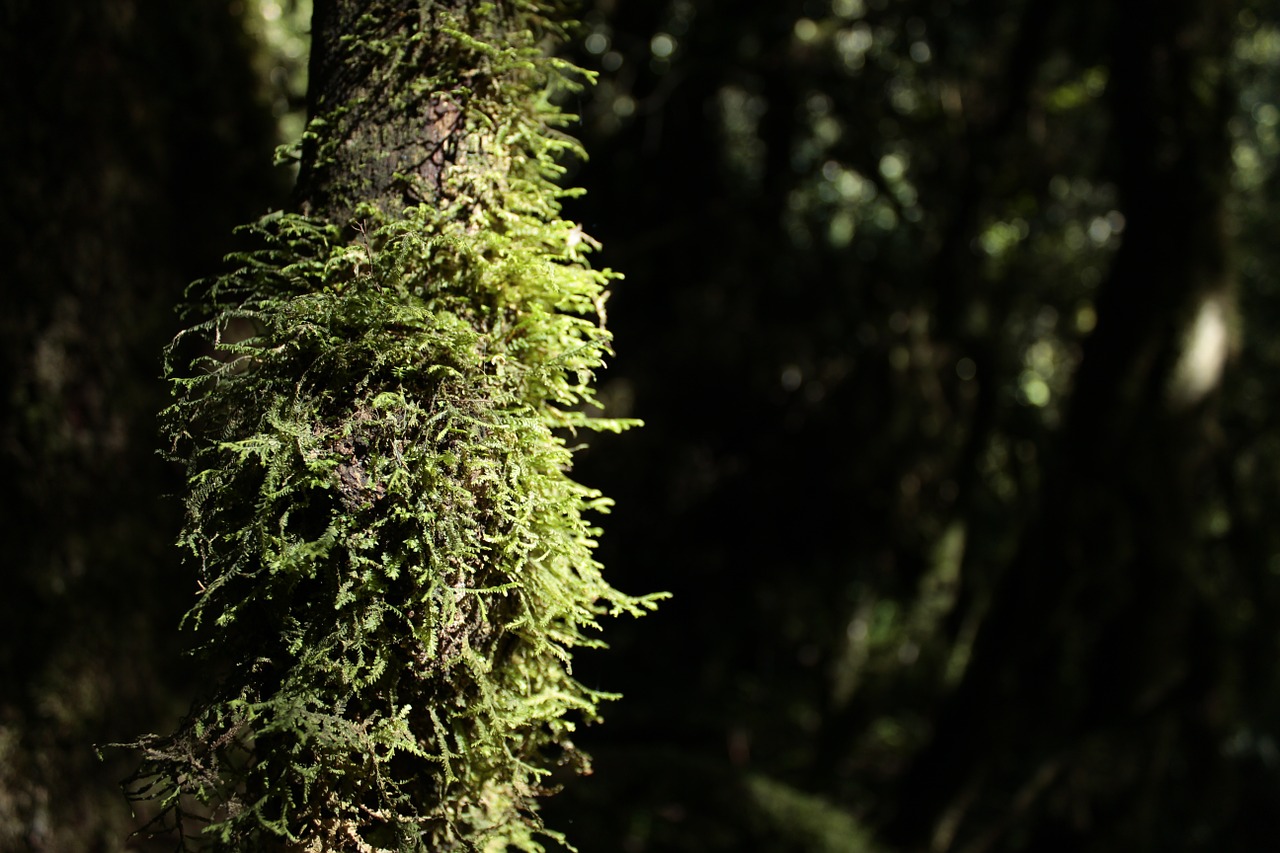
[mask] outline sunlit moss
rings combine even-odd
[[[609,500],[569,478],[575,430],[622,430],[632,422],[595,418],[594,378],[610,349],[603,308],[612,273],[586,264],[594,242],[560,214],[562,158],[578,148],[557,129],[567,121],[547,94],[581,85],[579,71],[543,53],[543,39],[559,35],[558,6],[529,3],[513,14],[484,3],[463,17],[433,20],[438,76],[408,81],[447,98],[466,74],[473,91],[454,126],[457,157],[439,186],[416,188],[429,203],[388,211],[384,198],[336,197],[324,214],[274,214],[244,229],[256,247],[232,256],[233,271],[193,287],[188,314],[195,320],[167,352],[174,402],[162,416],[170,455],[187,468],[186,522],[180,540],[198,574],[198,599],[186,620],[213,659],[228,662],[230,674],[170,737],[146,737],[132,796],[157,801],[186,846],[224,850],[543,850],[536,803],[554,766],[586,767],[569,736],[610,696],[575,681],[569,669],[574,648],[598,646],[600,617],[650,610],[657,598],[625,596],[603,581],[590,515],[608,511]],[[308,132],[321,161],[341,144],[332,135],[352,111],[343,103],[313,120]],[[380,41],[361,45],[371,57],[405,50],[416,34],[397,32],[395,50]],[[364,187],[353,175],[338,175],[336,194]]]

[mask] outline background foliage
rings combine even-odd
[[[618,502],[599,559],[619,589],[670,589],[676,596],[653,619],[615,625],[575,675],[591,688],[623,692],[607,723],[574,739],[595,758],[595,775],[567,783],[546,805],[547,821],[584,850],[1265,850],[1277,833],[1276,218],[1278,8],[1271,2],[1126,4],[996,0],[600,0],[585,10],[577,61],[601,72],[600,86],[569,101],[591,161],[566,179],[589,190],[566,211],[602,242],[601,263],[625,272],[609,310],[618,355],[599,394],[605,415],[644,418],[649,426],[591,442],[577,470]],[[9,77],[3,97],[21,105],[25,134],[5,133],[6,463],[22,510],[9,518],[2,831],[37,849],[77,849],[48,826],[77,826],[73,838],[112,850],[127,814],[63,768],[89,766],[83,746],[148,726],[113,715],[147,707],[119,687],[179,694],[147,700],[162,718],[187,701],[163,640],[186,601],[149,601],[168,589],[164,525],[114,497],[126,483],[140,496],[174,488],[148,456],[159,348],[177,286],[211,269],[214,246],[173,273],[111,274],[107,288],[85,271],[114,269],[89,247],[150,267],[192,243],[169,230],[210,213],[241,181],[208,182],[212,143],[237,123],[271,119],[207,96],[167,94],[164,87],[221,74],[216,92],[240,105],[254,103],[251,77],[233,98],[227,73],[248,67],[181,46],[181,14],[133,5],[42,17],[16,2],[5,52],[45,71]],[[1164,163],[1150,140],[1122,125],[1124,87],[1146,85],[1185,142],[1207,196],[1165,200],[1141,189],[1143,163]],[[1179,407],[1170,393],[1185,333],[1214,293],[1227,359],[1204,395]],[[1137,60],[1172,35],[1141,21],[1189,21],[1189,74],[1169,69],[1134,85]],[[186,75],[138,74],[136,102],[81,96],[141,55],[206,69]],[[76,43],[138,26],[96,49],[92,74],[55,73],[27,45]],[[225,225],[267,206],[252,192],[236,213],[190,234],[226,234]],[[106,470],[108,435],[128,436],[131,459]],[[112,143],[122,113],[151,147]],[[1097,341],[1145,342],[1121,361]],[[102,224],[151,223],[100,242]],[[37,365],[75,364],[58,383]],[[150,301],[102,310],[100,298]],[[1218,268],[1198,285],[1182,271]],[[1149,225],[1182,217],[1183,233]]]
[[[69,2],[31,3],[0,3],[0,111],[5,117],[0,142],[0,456],[8,483],[0,527],[5,545],[0,571],[0,850],[120,850],[135,822],[117,787],[134,762],[120,753],[99,761],[93,746],[167,724],[185,709],[202,675],[180,659],[177,620],[191,602],[191,578],[180,572],[172,535],[180,521],[177,505],[164,496],[179,489],[179,478],[156,457],[155,414],[166,400],[158,354],[179,327],[172,310],[187,282],[208,272],[221,256],[230,227],[284,201],[289,181],[269,168],[275,123],[262,105],[265,90],[250,63],[258,48],[225,2]]]

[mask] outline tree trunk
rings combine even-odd
[[[332,122],[308,137],[294,201],[301,210],[339,223],[351,219],[354,205],[366,201],[393,218],[409,206],[421,202],[434,203],[442,188],[443,170],[458,157],[457,144],[464,129],[463,103],[488,81],[482,73],[457,71],[448,90],[424,84],[446,72],[457,53],[440,29],[444,15],[456,20],[467,8],[467,3],[422,3],[417,0],[379,0],[369,3],[320,0],[314,6],[308,99],[309,114]],[[377,58],[367,51],[370,44],[382,44],[390,53]]]
[[[1109,94],[1125,233],[1097,306],[1099,325],[1087,341],[1053,464],[1040,495],[1039,515],[992,604],[962,683],[948,704],[930,743],[907,775],[891,836],[908,849],[979,851],[998,846],[1011,825],[1035,826],[1033,839],[1021,838],[1022,850],[1080,850],[1088,837],[1128,838],[1136,849],[1160,849],[1159,830],[1175,794],[1158,770],[1160,739],[1176,735],[1209,761],[1216,750],[1211,700],[1221,661],[1199,575],[1207,528],[1196,495],[1211,474],[1213,388],[1227,353],[1225,319],[1231,299],[1223,209],[1229,187],[1226,119],[1232,104],[1223,69],[1231,50],[1232,4],[1183,1],[1175,3],[1127,3],[1108,10],[1114,25]],[[1197,350],[1193,342],[1208,333],[1210,348]],[[1207,784],[1208,767],[1189,775]]]
[[[165,414],[166,431],[191,480],[183,540],[199,568],[202,595],[189,617],[211,654],[230,663],[230,675],[170,738],[146,738],[134,795],[169,798],[179,834],[197,817],[212,820],[201,836],[216,849],[361,850],[541,849],[535,801],[553,767],[582,765],[567,734],[605,698],[569,676],[571,649],[593,644],[599,614],[645,611],[654,600],[628,598],[604,584],[584,512],[608,506],[600,495],[571,481],[564,429],[626,427],[581,414],[610,340],[600,321],[608,274],[590,270],[582,257],[592,241],[559,216],[559,159],[576,147],[555,130],[563,119],[546,94],[576,85],[571,72],[541,51],[566,22],[559,3],[427,3],[416,0],[317,0],[308,127],[294,213],[269,217],[252,228],[261,246],[239,256],[240,267],[212,283],[198,309],[212,320],[191,328],[169,353],[177,366],[187,341],[201,341],[215,353],[173,380],[176,402]]]
[[[0,468],[4,473],[4,511],[0,515],[0,755],[0,849],[38,851],[118,850],[137,822],[117,788],[134,759],[116,752],[95,758],[93,746],[166,723],[189,703],[196,677],[183,666],[176,647],[176,622],[190,602],[190,590],[171,582],[179,559],[171,543],[180,512],[164,498],[181,484],[154,454],[156,409],[165,402],[158,353],[178,325],[171,309],[186,279],[204,274],[225,251],[229,228],[251,212],[281,201],[288,187],[274,179],[267,157],[274,143],[270,115],[252,107],[260,83],[253,74],[241,20],[218,0],[171,5],[109,0],[102,2],[4,3],[0,9],[0,52],[7,70],[0,82],[0,244]],[[182,168],[169,156],[173,150],[187,151],[195,168]]]

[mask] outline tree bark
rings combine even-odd
[[[593,719],[601,696],[573,679],[568,665],[573,647],[593,644],[599,614],[644,611],[654,599],[627,597],[603,583],[585,513],[608,503],[568,478],[572,455],[559,429],[624,427],[581,413],[595,398],[589,382],[609,348],[602,307],[609,275],[585,266],[590,239],[559,216],[559,157],[577,148],[555,130],[563,120],[546,91],[575,84],[570,73],[542,50],[566,22],[560,3],[434,3],[421,0],[317,0],[308,127],[293,214],[272,215],[250,228],[262,244],[236,256],[240,266],[209,283],[201,308],[211,319],[182,333],[215,352],[172,380],[176,401],[164,414],[164,430],[188,472],[187,519],[181,538],[201,572],[201,594],[189,617],[212,651],[230,660],[230,673],[172,736],[144,738],[134,796],[166,799],[181,834],[190,801],[202,805],[213,849],[542,850],[535,801],[552,766],[582,766],[569,735],[576,717]],[[247,339],[222,334],[234,322],[250,328]]]
[[[398,216],[406,206],[432,200],[429,194],[440,192],[445,166],[458,155],[455,134],[461,129],[462,109],[472,86],[485,84],[482,74],[458,74],[449,62],[457,56],[439,31],[442,14],[461,15],[469,4],[462,2],[422,2],[418,0],[377,0],[373,2],[318,0],[314,5],[308,100],[309,115],[325,123],[306,139],[294,203],[304,212],[346,223],[358,202],[368,202],[389,216]],[[377,44],[381,55],[371,53],[369,46]],[[446,85],[423,85],[424,79]]]

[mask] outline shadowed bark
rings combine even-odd
[[[419,0],[378,0],[372,3],[319,0],[314,5],[308,100],[309,114],[325,123],[304,141],[302,165],[294,201],[303,212],[344,223],[351,218],[358,202],[370,203],[389,216],[398,216],[408,206],[434,200],[424,195],[440,192],[445,169],[459,154],[455,132],[459,130],[466,102],[477,92],[472,88],[493,82],[479,70],[458,75],[455,84],[439,90],[428,83],[441,70],[450,70],[457,51],[451,38],[440,31],[445,16],[454,17],[466,11],[467,2],[424,3]]]

